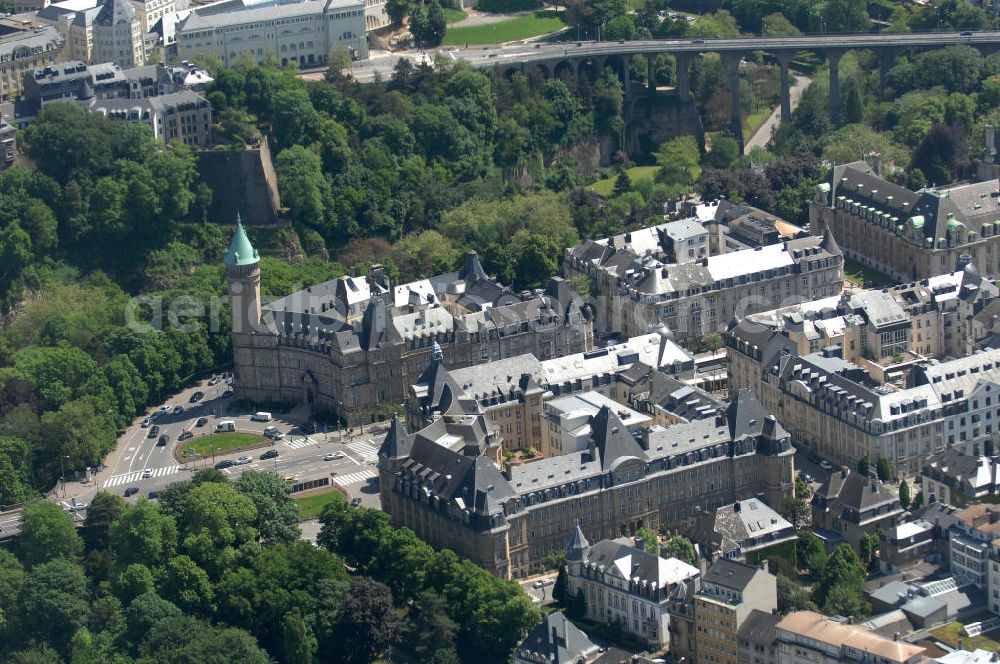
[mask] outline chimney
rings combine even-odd
[[[898,632],[894,632],[893,636],[893,640],[894,642],[898,642],[900,635],[900,633]]]
[[[739,513],[741,509],[741,505],[738,501],[734,503],[733,508],[734,512]]]
[[[641,537],[634,537],[634,548],[640,550],[644,550],[645,540]]]
[[[708,561],[703,557],[698,557],[697,564],[700,572],[700,576],[703,578],[707,576],[708,566]]]
[[[871,157],[872,163],[871,165],[874,172],[877,176],[882,176],[882,157],[881,153],[877,152],[872,152],[869,156]]]

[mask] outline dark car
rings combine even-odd
[[[193,393],[189,400],[190,403],[195,403],[200,401],[204,398],[204,393],[200,391],[195,391],[197,392]]]
[[[215,464],[215,468],[220,470],[232,467],[237,464],[232,460],[223,460]]]
[[[159,433],[159,427],[155,425],[149,429],[147,434],[148,438],[156,438]]]
[[[350,505],[353,507],[360,507],[361,503],[361,498],[357,497],[352,499]]]
[[[259,459],[264,460],[276,458],[280,455],[276,449],[267,450],[267,451],[260,455]]]
[[[178,437],[178,441],[182,441],[187,440],[193,438],[194,434],[190,431],[183,431]]]
[[[124,497],[129,497],[134,495],[138,493],[139,489],[136,487],[128,487],[124,492]]]
[[[969,30],[967,30],[960,33],[960,36],[965,37],[970,37],[973,35],[973,31]]]
[[[157,446],[164,446],[169,442],[170,438],[169,434],[164,434],[159,437],[158,443],[157,441]]]
[[[155,499],[158,498],[158,491],[154,490],[155,491],[150,491],[147,496],[151,499]]]
[[[197,421],[195,426],[200,427],[204,426],[208,422],[208,418],[204,417],[199,417]]]
[[[307,422],[297,427],[301,432],[307,435],[315,433],[316,429],[315,425],[311,422]]]

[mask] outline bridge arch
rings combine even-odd
[[[592,83],[596,82],[602,68],[603,63],[601,59],[588,57],[581,59],[577,66],[577,80],[581,81],[585,79]]]
[[[572,62],[568,60],[561,60],[554,65],[553,72],[553,77],[568,82],[575,82],[577,74],[576,68]]]

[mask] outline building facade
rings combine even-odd
[[[12,102],[21,92],[24,80],[34,69],[51,65],[61,53],[64,46],[64,39],[55,27],[48,25],[41,27],[30,27],[8,18],[0,18],[0,102]]]
[[[269,51],[277,57],[282,66],[294,62],[303,67],[325,65],[329,53],[338,46],[346,47],[354,59],[365,59],[368,55],[365,3],[360,0],[311,0],[295,3],[266,2],[246,5],[240,0],[233,1],[194,10],[176,25],[176,40],[180,57],[189,60],[202,53],[214,53],[227,65],[231,65],[239,55],[247,53],[261,63]]]
[[[943,503],[949,505],[964,506],[987,496],[996,495],[1000,486],[1000,457],[993,456],[996,446],[991,440],[984,445],[983,456],[966,454],[960,449],[949,449],[929,457],[922,469],[920,489],[923,493],[926,501]]]
[[[752,494],[778,505],[791,493],[794,475],[793,452],[787,434],[748,391],[739,394],[720,417],[650,430],[638,439],[628,432],[613,410],[605,407],[591,421],[592,436],[587,450],[498,469],[496,454],[470,456],[469,451],[497,449],[502,443],[483,434],[478,443],[471,438],[476,431],[495,431],[473,399],[449,391],[440,418],[411,435],[397,418],[378,455],[382,506],[395,525],[409,527],[435,547],[452,549],[503,578],[526,575],[547,553],[561,550],[570,536],[573,518],[597,540],[633,533],[643,525],[652,529],[689,522],[700,508],[711,508]],[[474,427],[466,421],[471,417],[482,423]]]
[[[669,646],[669,610],[672,598],[684,596],[687,584],[694,583],[700,573],[698,569],[675,558],[666,559],[633,545],[629,539],[604,540],[590,545],[578,523],[567,549],[567,570],[571,597],[582,593],[586,601],[586,618],[593,621],[610,624],[642,641],[654,650]]]
[[[915,281],[951,272],[962,256],[968,256],[986,276],[1000,275],[1000,223],[996,215],[1000,201],[1000,183],[996,180],[912,191],[882,178],[877,170],[861,161],[834,167],[829,182],[819,183],[809,206],[811,229],[816,232],[832,229],[846,257],[886,274],[899,281]]]
[[[925,649],[908,643],[880,636],[859,625],[846,624],[812,611],[799,611],[788,614],[776,626],[779,660],[779,664],[837,664],[853,662],[860,664],[917,664],[923,660]]]
[[[708,570],[701,580],[700,588],[694,597],[697,662],[716,664],[740,664],[740,630],[755,611],[771,613],[777,610],[777,589],[776,578],[763,568],[725,559],[718,559]]]
[[[140,19],[129,0],[107,0],[94,20],[93,29],[93,57],[95,62],[114,62],[124,68],[143,66],[146,60],[144,33]]]
[[[836,242],[829,233],[824,237],[809,237],[707,256],[688,262],[686,242],[695,242],[699,234],[686,232],[675,240],[667,229],[681,221],[596,240],[590,240],[566,250],[563,269],[567,277],[587,277],[598,302],[597,323],[599,330],[619,332],[631,336],[645,332],[652,325],[662,323],[680,340],[697,338],[707,334],[722,332],[733,317],[770,309],[784,304],[837,295],[841,292],[843,279],[843,260]],[[682,263],[669,262],[675,256],[680,240],[684,243]]]
[[[468,254],[461,270],[405,284],[392,285],[377,265],[367,277],[345,277],[313,286],[262,306],[259,291],[259,271],[248,273],[237,263],[256,253],[239,223],[226,259],[231,305],[234,312],[233,339],[235,390],[239,396],[257,403],[304,403],[332,421],[339,418],[351,426],[383,419],[398,411],[413,381],[425,372],[435,348],[441,348],[453,368],[528,354],[544,359],[591,350],[593,338],[589,309],[562,279],[553,279],[545,290],[521,298],[487,277],[474,251]]]
[[[865,477],[846,467],[834,472],[813,495],[812,503],[813,525],[837,533],[855,548],[859,547],[862,534],[874,534],[880,531],[887,531],[897,524],[904,514],[897,495],[875,477]]]

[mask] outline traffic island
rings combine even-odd
[[[240,432],[224,432],[208,434],[183,441],[176,446],[174,456],[181,463],[204,458],[211,456],[252,450],[273,445],[272,441],[259,434]]]

